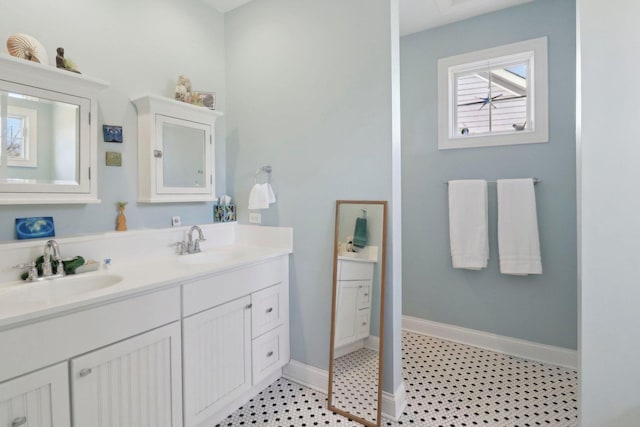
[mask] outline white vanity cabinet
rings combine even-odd
[[[181,346],[180,321],[72,359],[70,364],[73,417],[74,425],[81,426],[178,427],[182,426],[181,359]]]
[[[374,268],[374,262],[342,260],[338,259],[337,295],[336,312],[335,348],[339,348],[363,339],[370,335],[371,297]]]
[[[185,427],[213,425],[281,375],[281,369],[289,360],[288,283],[288,257],[284,256],[227,272],[183,285],[183,312],[186,317],[183,321],[184,387],[184,409]]]
[[[0,426],[13,427],[63,427],[71,425],[69,409],[69,394],[67,364],[61,363],[17,378],[0,384]]]
[[[215,197],[214,172],[214,140],[216,119],[223,115],[220,112],[159,96],[146,96],[133,100],[138,111],[138,202],[151,203],[159,203],[197,201],[212,201]]]

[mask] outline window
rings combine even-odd
[[[7,107],[6,132],[2,132],[5,136],[8,166],[29,167],[37,167],[37,111],[30,109],[12,106]]]
[[[547,38],[541,38],[438,60],[438,149],[466,148],[529,143],[543,143],[548,141]]]

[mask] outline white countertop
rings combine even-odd
[[[49,299],[41,291],[50,285],[48,281],[32,282],[16,281],[0,285],[0,330],[16,326],[25,322],[31,322],[124,298],[166,287],[177,286],[185,282],[228,270],[263,261],[291,253],[291,249],[238,245],[234,245],[205,250],[199,254],[185,255],[165,255],[129,262],[118,262],[106,269],[56,279],[55,286],[60,287],[74,283],[81,285],[81,279],[94,280],[111,279],[118,282],[109,286],[74,295]]]

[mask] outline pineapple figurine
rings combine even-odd
[[[118,212],[116,224],[116,231],[126,231],[127,229],[126,222],[126,218],[124,214],[124,209],[128,202],[116,202]]]

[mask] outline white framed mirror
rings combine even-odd
[[[0,204],[97,203],[97,126],[91,115],[97,116],[97,93],[107,86],[106,82],[31,62],[0,55]]]
[[[386,221],[387,201],[337,200],[336,206],[331,336],[330,343],[330,359],[328,393],[328,409],[366,426],[381,426],[382,367],[384,334],[383,330],[386,245]]]

